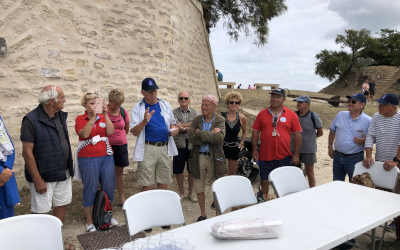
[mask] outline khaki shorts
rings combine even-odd
[[[206,180],[207,176],[210,183],[211,186],[213,182],[212,178],[213,180],[214,169],[213,162],[210,156],[201,154],[199,156],[199,161],[200,179],[194,179],[194,189],[195,193],[203,193],[205,190]]]
[[[67,205],[71,203],[72,197],[72,189],[71,178],[68,170],[66,170],[67,179],[65,181],[53,182],[46,182],[47,192],[43,194],[38,193],[35,188],[34,183],[28,182],[28,184],[31,194],[31,211],[34,213],[46,213],[50,211],[52,206],[57,207]]]
[[[143,161],[138,162],[137,175],[137,184],[141,186],[150,186],[156,183],[163,184],[172,184],[172,168],[171,157],[168,156],[168,145],[162,146],[158,146],[147,144],[145,144],[144,156]]]

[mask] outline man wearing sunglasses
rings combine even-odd
[[[302,130],[297,114],[291,110],[286,108],[283,104],[286,99],[285,96],[285,89],[277,88],[271,92],[270,107],[261,111],[257,116],[252,128],[253,129],[251,142],[253,150],[252,155],[255,160],[260,162],[259,166],[261,185],[261,193],[256,194],[259,201],[265,200],[263,193],[267,197],[269,186],[268,176],[270,172],[276,168],[284,166],[297,165],[299,162],[299,153],[302,142],[301,134]],[[294,134],[294,153],[292,154],[290,149],[291,135]],[[259,151],[257,151],[257,146],[259,138],[261,142]]]
[[[193,175],[189,171],[188,161],[193,145],[188,142],[188,137],[187,133],[190,128],[192,121],[195,117],[199,115],[198,111],[194,109],[189,107],[190,101],[190,97],[189,92],[183,91],[178,94],[178,101],[180,107],[173,110],[174,115],[179,131],[178,135],[174,137],[175,143],[177,147],[178,151],[178,155],[173,157],[173,173],[176,177],[180,193],[181,201],[183,200],[184,196],[184,187],[183,178],[184,180],[183,172],[186,164],[188,172],[189,193],[187,197],[191,202],[198,202],[196,195],[193,194]]]
[[[366,104],[366,98],[364,94],[358,93],[351,96],[346,96],[348,99],[348,111],[342,111],[337,114],[329,128],[330,128],[328,147],[328,153],[331,159],[333,159],[333,180],[344,181],[347,174],[350,182],[352,178],[355,164],[363,160],[364,159],[365,139],[371,119],[371,117],[362,112]]]

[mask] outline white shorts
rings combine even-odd
[[[28,184],[31,194],[31,212],[36,213],[46,213],[50,211],[52,206],[55,207],[63,206],[71,203],[72,199],[72,187],[71,178],[68,170],[66,170],[67,179],[65,181],[53,182],[46,182],[47,192],[43,194],[38,193],[35,188],[34,183],[28,182]]]

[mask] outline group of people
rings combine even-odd
[[[362,92],[366,97],[367,98],[366,102],[368,103],[368,101],[371,103],[373,103],[373,97],[375,94],[376,88],[376,84],[380,84],[382,79],[383,79],[383,75],[379,72],[378,71],[377,82],[378,83],[375,83],[375,78],[370,79],[372,80],[366,79],[362,86]]]
[[[62,110],[66,101],[64,92],[60,87],[48,85],[38,96],[39,105],[23,118],[20,137],[23,147],[23,157],[25,161],[25,175],[31,194],[31,213],[48,213],[53,206],[53,215],[64,221],[67,205],[72,201],[72,188],[71,179],[74,175],[83,182],[83,208],[86,219],[86,232],[96,232],[92,218],[93,206],[99,183],[112,203],[116,186],[118,191],[118,205],[122,206],[125,202],[123,168],[129,165],[127,133],[131,132],[137,138],[132,160],[138,161],[137,184],[142,186],[142,191],[151,190],[155,183],[158,189],[164,189],[173,182],[171,173],[175,174],[181,199],[185,198],[183,171],[187,167],[189,188],[187,198],[192,202],[198,202],[200,209],[199,221],[207,219],[205,208],[205,197],[206,179],[212,182],[227,174],[235,176],[241,148],[247,135],[246,117],[238,112],[243,99],[239,92],[231,92],[226,95],[224,101],[228,111],[216,114],[218,100],[213,94],[202,97],[201,112],[190,106],[190,94],[184,90],[177,95],[179,107],[173,110],[168,102],[157,97],[158,87],[154,79],[148,77],[142,81],[141,93],[144,98],[133,107],[130,118],[127,110],[120,106],[125,102],[124,92],[116,88],[108,94],[108,104],[103,104],[101,113],[96,112],[96,99],[101,97],[96,93],[86,93],[82,95],[81,104],[85,109],[84,114],[76,117],[75,128],[79,141],[73,161],[67,125],[67,113]],[[317,161],[317,138],[323,135],[322,122],[318,114],[310,110],[311,100],[309,96],[302,95],[292,101],[297,101],[297,111],[293,111],[284,106],[286,94],[284,89],[278,88],[270,92],[270,107],[263,110],[258,114],[252,127],[252,156],[259,166],[260,176],[260,190],[257,194],[258,201],[265,201],[269,187],[268,174],[277,167],[304,164],[310,187],[315,187],[314,165]],[[360,93],[348,97],[348,111],[339,112],[330,126],[328,153],[333,160],[333,179],[344,181],[347,174],[351,181],[355,163],[362,161],[367,169],[373,161],[372,148],[376,142],[375,160],[384,162],[384,168],[388,171],[400,163],[400,115],[397,111],[398,97],[391,93],[383,95],[378,101],[380,110],[372,118],[362,112],[368,100],[364,94]],[[15,149],[0,116],[0,196],[0,219],[15,215],[13,206],[19,202],[18,190],[12,168],[15,157]],[[119,223],[113,218],[110,225],[114,226]],[[73,245],[66,243],[66,249],[74,249]],[[240,130],[242,138],[238,140]],[[210,206],[215,209],[215,203]]]

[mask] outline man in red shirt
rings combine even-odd
[[[299,153],[302,142],[301,134],[302,130],[298,117],[295,112],[286,108],[283,104],[286,99],[285,96],[285,89],[277,88],[271,92],[270,107],[261,111],[257,116],[252,128],[252,147],[253,149],[252,156],[254,160],[259,161],[260,177],[260,190],[266,197],[268,193],[269,185],[268,177],[270,172],[276,168],[286,166],[297,165],[299,162]],[[294,154],[292,155],[290,150],[291,134],[294,133]],[[257,148],[259,137],[261,142],[259,152]],[[262,200],[265,198],[259,193],[257,197]]]

